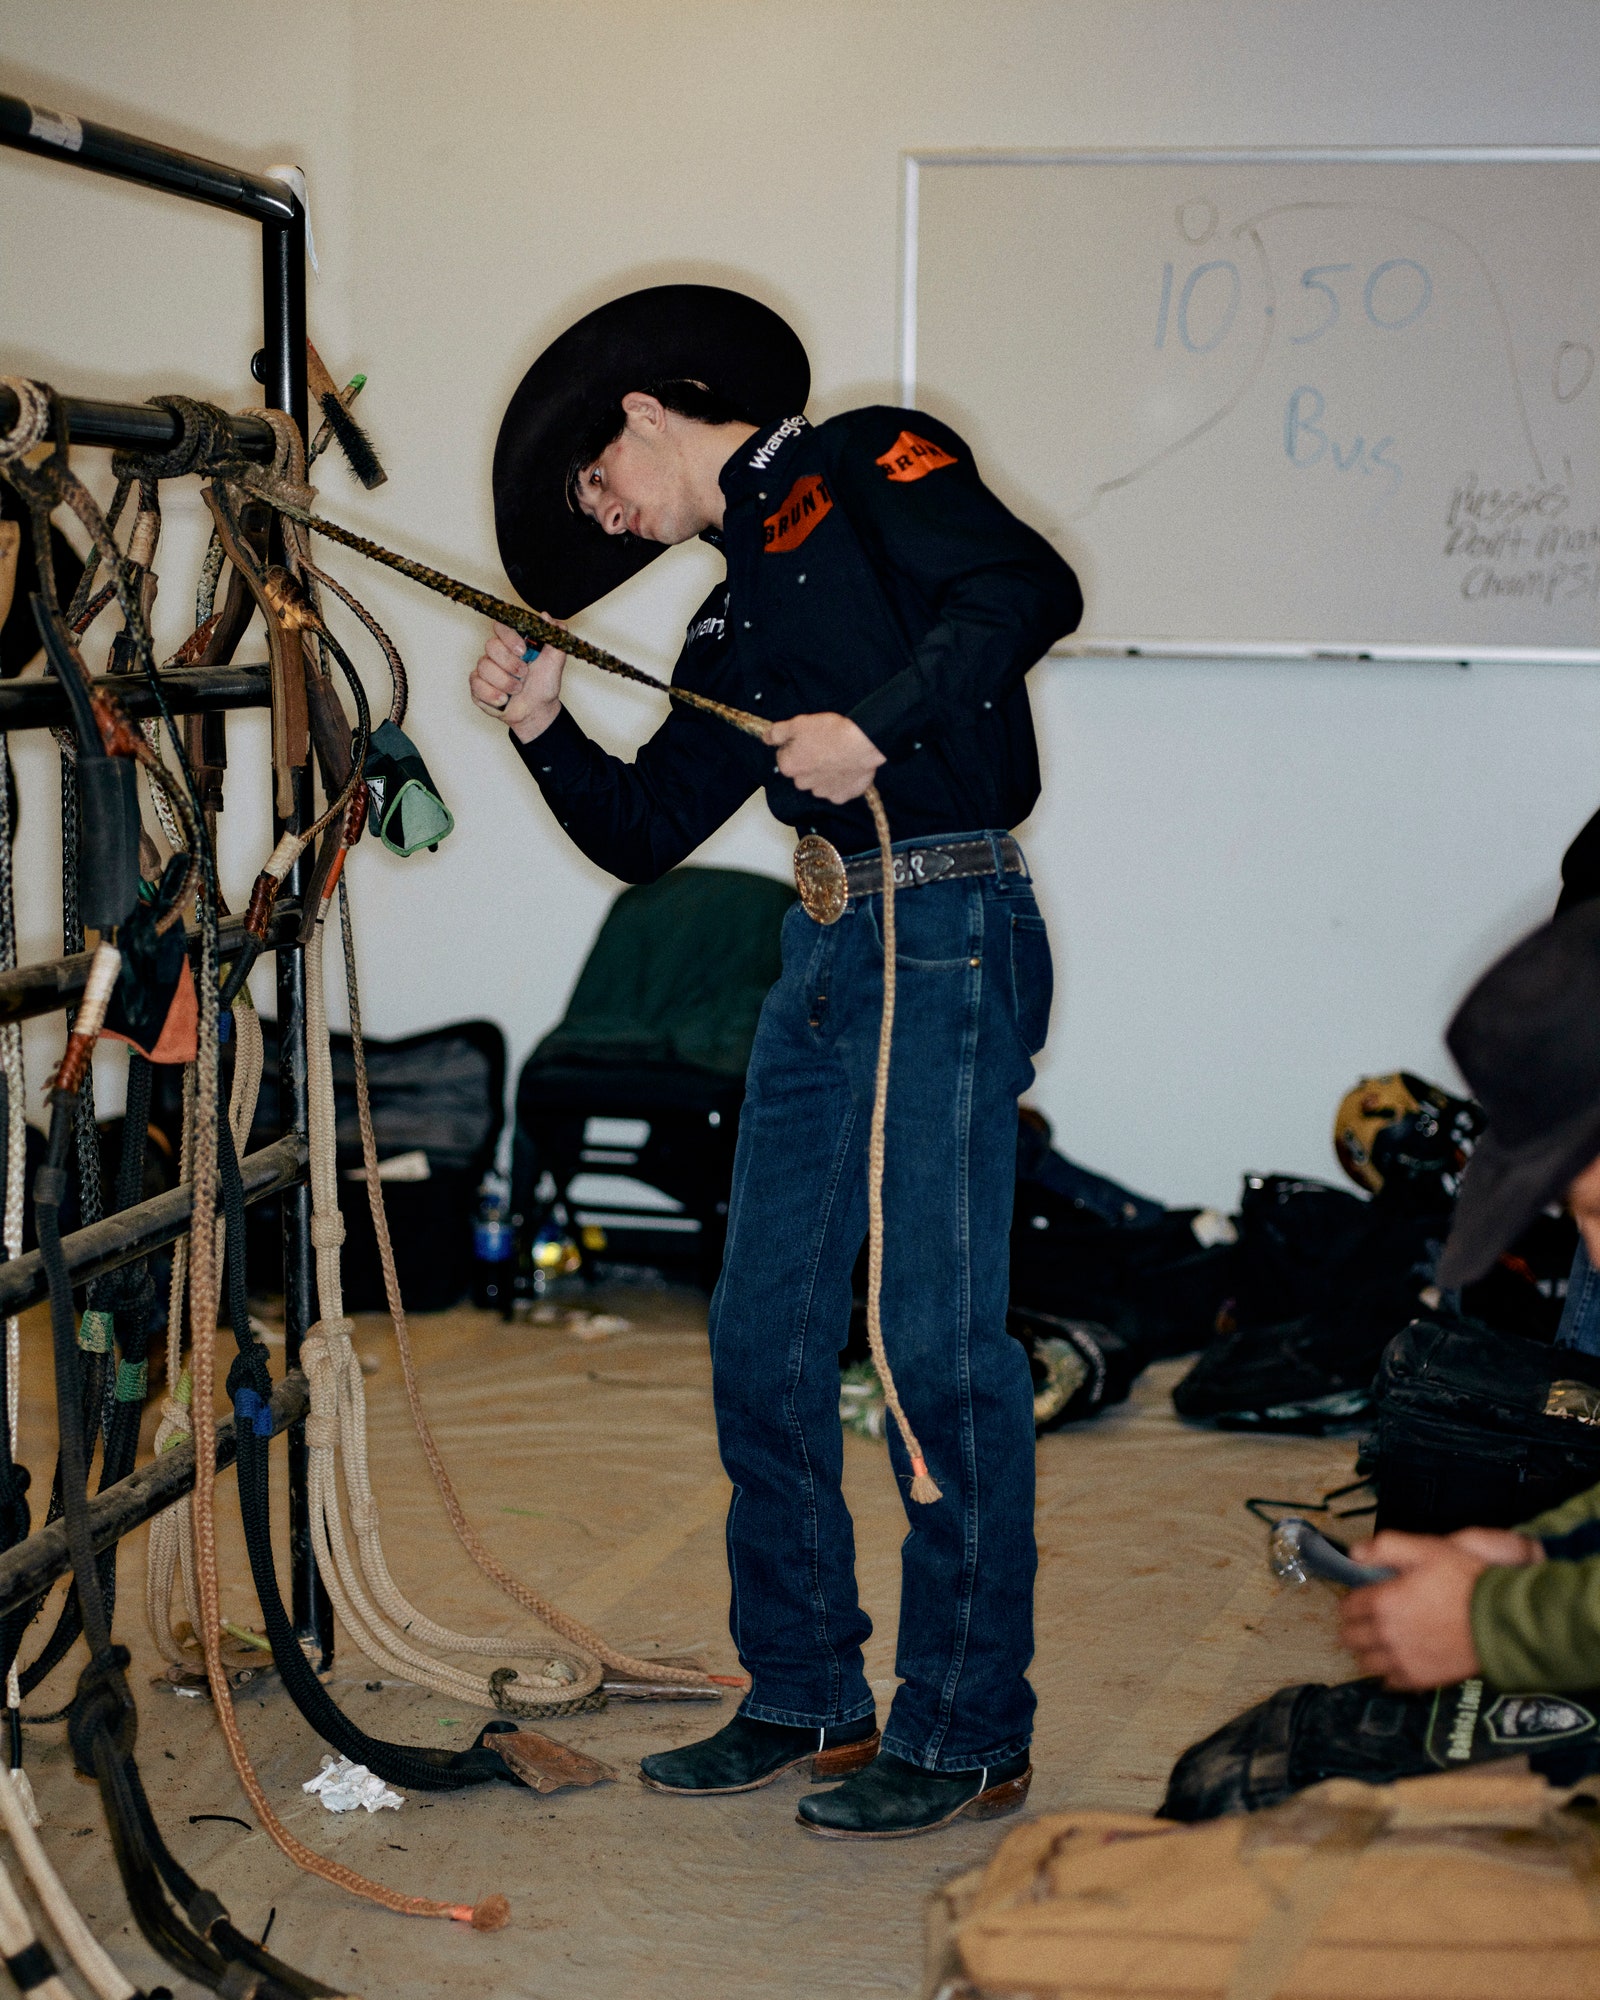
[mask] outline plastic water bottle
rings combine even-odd
[[[509,1217],[510,1187],[505,1175],[490,1171],[479,1185],[477,1210],[473,1225],[473,1262],[472,1295],[475,1306],[509,1311],[515,1268],[515,1232]]]

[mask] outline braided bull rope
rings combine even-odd
[[[324,983],[324,942],[330,897],[326,897],[305,950],[313,1242],[320,1317],[304,1338],[301,1358],[312,1390],[307,1429],[310,1512],[314,1554],[338,1615],[363,1653],[383,1669],[450,1698],[540,1718],[575,1713],[603,1702],[599,1662],[550,1661],[544,1673],[511,1696],[497,1693],[520,1677],[508,1667],[487,1679],[437,1659],[420,1647],[504,1658],[527,1650],[504,1639],[471,1636],[440,1625],[405,1598],[388,1569],[368,1467],[365,1391],[350,1340],[352,1325],[343,1308],[340,1255],[345,1229],[338,1205],[336,1117]],[[338,1473],[341,1467],[360,1561],[352,1561],[340,1507]]]
[[[387,567],[451,601],[503,623],[530,643],[551,647],[611,675],[640,684],[716,717],[765,743],[770,740],[765,719],[692,690],[669,684],[534,612],[483,591],[344,528],[298,504],[270,477],[253,470],[240,474],[240,484],[296,523]],[[912,1468],[911,1500],[930,1505],[942,1497],[902,1405],[883,1341],[881,1307],[884,1222],[882,1197],[886,1144],[887,1097],[895,1007],[895,895],[890,829],[877,787],[870,784],[862,795],[872,815],[879,848],[883,902],[884,990],[868,1157],[869,1234],[868,1335],[873,1364]]]

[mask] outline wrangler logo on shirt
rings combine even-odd
[[[799,547],[832,508],[833,500],[821,475],[808,475],[797,480],[776,511],[764,520],[764,553],[785,553]]]
[[[937,445],[904,429],[889,450],[874,461],[885,468],[889,481],[904,483],[915,481],[938,469],[956,463],[956,459]]]

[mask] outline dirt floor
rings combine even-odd
[[[319,1769],[321,1746],[273,1679],[241,1698],[241,1718],[262,1778],[284,1821],[305,1840],[404,1891],[467,1901],[495,1889],[511,1900],[512,1925],[495,1935],[388,1915],[298,1873],[250,1821],[206,1702],[151,1688],[159,1661],[144,1630],[144,1531],[122,1545],[117,1626],[133,1653],[141,1764],[155,1811],[176,1853],[249,1930],[294,1964],[351,1994],[519,1995],[531,2000],[750,2000],[919,1991],[924,1899],[935,1884],[984,1860],[1013,1822],[955,1826],[917,1841],[866,1846],[819,1841],[794,1824],[798,1779],[728,1800],[673,1800],[635,1782],[638,1756],[704,1735],[733,1705],[625,1705],[550,1725],[549,1732],[615,1766],[618,1783],[545,1797],[510,1786],[408,1799],[401,1811],[333,1816],[299,1787]],[[1241,1505],[1250,1493],[1312,1497],[1352,1476],[1351,1443],[1215,1435],[1179,1425],[1167,1397],[1181,1363],[1149,1370],[1126,1409],[1039,1443],[1038,1722],[1030,1812],[1082,1805],[1153,1809],[1175,1754],[1230,1714],[1288,1680],[1343,1678],[1327,1591],[1280,1589],[1266,1571],[1263,1531]],[[727,1491],[714,1451],[703,1299],[688,1291],[611,1290],[582,1302],[632,1323],[600,1337],[463,1310],[418,1320],[415,1333],[427,1405],[471,1516],[509,1567],[633,1651],[701,1654],[713,1671],[732,1672],[721,1526]],[[410,1428],[387,1321],[359,1319],[355,1345],[378,1361],[367,1383],[373,1474],[393,1573],[421,1607],[461,1629],[512,1634],[527,1625],[458,1552]],[[134,1931],[112,1863],[95,1789],[73,1774],[63,1724],[30,1727],[27,1754],[50,1852],[98,1933],[141,1987],[173,1979]],[[857,1525],[862,1596],[876,1622],[868,1671],[885,1707],[891,1693],[901,1511],[881,1444],[846,1438],[846,1488]],[[330,1680],[337,1697],[374,1732],[421,1743],[470,1742],[486,1717],[406,1685],[387,1684],[346,1644]],[[46,1329],[37,1312],[26,1323],[24,1445],[40,1514],[52,1455]],[[221,1483],[224,1616],[258,1624],[229,1475]],[[66,1701],[81,1652],[25,1704],[40,1713]]]

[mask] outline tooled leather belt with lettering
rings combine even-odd
[[[882,892],[882,861],[878,853],[845,859],[820,835],[808,835],[796,847],[794,859],[796,885],[807,914],[820,923],[831,924],[841,916],[851,899]],[[894,887],[899,890],[996,873],[996,844],[988,839],[971,839],[902,850],[892,855]],[[998,841],[1001,873],[1024,873],[1025,864],[1019,844],[1009,834]]]

